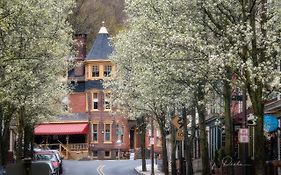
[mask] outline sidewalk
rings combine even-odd
[[[147,171],[143,172],[145,171],[142,171],[142,166],[139,166],[135,168],[135,170],[138,174],[143,175],[151,175],[151,164],[147,164],[146,167],[147,167]],[[154,167],[154,171],[155,175],[163,175],[165,174],[161,172],[157,169],[157,165],[155,163]]]

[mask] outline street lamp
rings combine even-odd
[[[122,141],[119,139],[116,141],[116,143],[118,147],[118,160],[120,160],[120,149]]]

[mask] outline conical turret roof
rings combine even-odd
[[[110,44],[110,38],[108,33],[106,27],[102,26],[96,38],[93,43],[91,50],[89,52],[86,57],[86,60],[104,60],[108,59],[111,54],[112,54],[113,50],[112,46]]]

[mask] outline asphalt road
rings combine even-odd
[[[64,170],[63,175],[137,175],[137,174],[134,169],[136,167],[141,165],[141,160],[98,160],[84,161],[64,160],[63,169]]]

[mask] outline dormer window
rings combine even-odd
[[[92,77],[99,77],[99,66],[97,65],[93,65],[92,70]]]
[[[105,65],[104,68],[104,77],[110,77],[111,75],[112,70],[112,66],[110,65]]]
[[[85,67],[85,75],[86,80],[95,80],[102,79],[107,77],[111,77],[114,74],[115,70],[115,65],[109,62],[93,62],[95,63],[89,62]]]

